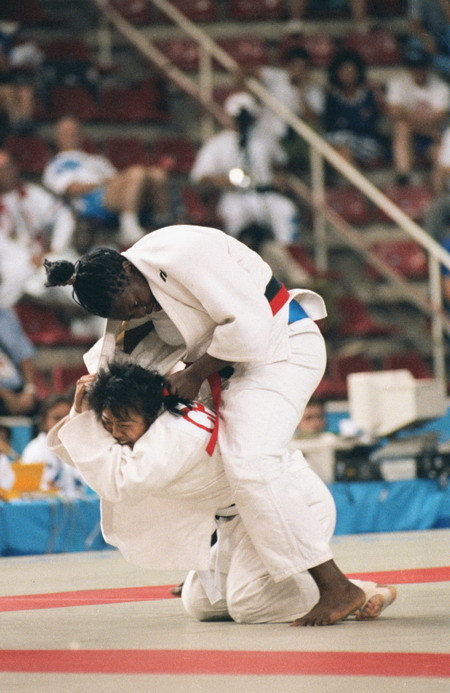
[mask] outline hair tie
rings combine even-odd
[[[164,387],[162,390],[162,398],[165,399],[170,396],[171,393],[167,387]]]
[[[74,268],[74,270],[70,278],[66,281],[65,285],[72,286],[74,283],[77,277],[78,272],[79,270],[80,262],[79,260],[75,263]]]

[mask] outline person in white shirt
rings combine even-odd
[[[24,293],[35,294],[36,284],[40,292],[43,288],[42,260],[44,256],[65,255],[68,259],[73,257],[73,240],[75,229],[75,219],[69,207],[60,199],[37,184],[21,180],[16,162],[7,150],[0,148],[0,272],[2,279],[0,286],[0,307],[7,308],[12,307]]]
[[[216,413],[199,402],[186,402],[169,393],[169,384],[166,379],[135,364],[114,362],[97,375],[84,376],[78,381],[72,413],[49,432],[49,444],[52,450],[78,469],[86,481],[101,497],[102,529],[105,539],[119,548],[124,558],[142,567],[155,569],[192,568],[182,588],[182,600],[187,613],[200,620],[233,619],[240,623],[268,623],[293,621],[310,611],[318,597],[318,590],[309,572],[277,583],[272,580],[253,547],[234,503],[233,493],[227,481],[218,447],[209,456],[206,450],[210,433],[214,428]],[[308,467],[302,466],[303,494],[318,521],[319,531],[331,536],[335,514],[333,500],[325,486]],[[395,599],[395,588],[356,580],[353,584],[363,592],[360,609],[355,609],[356,619],[373,620]],[[300,452],[286,455],[285,466],[295,475]],[[211,549],[211,534],[217,530],[217,540]],[[311,625],[307,620],[296,625]]]
[[[73,400],[65,394],[53,393],[41,402],[39,410],[40,422],[38,435],[27,444],[21,454],[21,462],[25,464],[36,463],[46,463],[41,482],[41,489],[45,491],[55,487],[60,495],[71,498],[81,495],[85,489],[85,485],[76,469],[67,465],[48,447],[47,440],[48,431],[61,420],[69,414]]]
[[[283,165],[287,162],[286,155],[276,138],[264,131],[259,122],[260,109],[252,95],[246,92],[236,92],[227,98],[224,108],[234,121],[236,127],[222,130],[211,137],[200,147],[190,173],[191,181],[202,187],[212,187],[220,192],[217,212],[227,233],[246,242],[249,229],[256,229],[256,242],[248,241],[250,246],[257,251],[270,265],[275,273],[286,281],[288,286],[305,285],[309,276],[298,263],[293,260],[286,247],[298,240],[300,233],[300,221],[298,208],[294,201],[284,193],[287,188]]]
[[[155,166],[132,165],[119,172],[105,156],[87,153],[82,148],[82,130],[80,122],[71,115],[58,121],[55,128],[55,137],[58,153],[47,165],[43,173],[43,184],[56,194],[66,196],[72,203],[75,210],[81,218],[114,224],[118,221],[120,225],[120,242],[125,245],[130,245],[146,233],[139,223],[139,211],[146,204],[152,206],[155,220],[167,222],[169,213],[169,202],[166,172],[161,167]]]
[[[405,54],[404,62],[407,69],[391,79],[388,83],[386,98],[388,113],[393,122],[393,149],[394,165],[399,183],[407,183],[412,169],[414,153],[416,149],[432,162],[438,142],[439,143],[448,113],[450,92],[449,87],[442,79],[432,73],[430,55],[420,48],[410,48]]]

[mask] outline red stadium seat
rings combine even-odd
[[[9,135],[5,140],[5,147],[13,156],[17,163],[21,173],[28,174],[41,175],[46,165],[52,156],[50,148],[46,141],[39,136],[31,135]]]
[[[267,45],[263,39],[258,37],[239,37],[233,38],[219,39],[218,42],[225,51],[231,55],[241,67],[254,67],[270,63]]]
[[[331,36],[322,32],[308,35],[296,34],[286,35],[280,39],[277,52],[281,61],[287,52],[294,48],[300,47],[305,49],[309,53],[311,64],[317,67],[327,67],[333,58],[336,52],[336,46],[335,39]]]
[[[394,185],[384,189],[386,196],[390,199],[415,221],[420,221],[433,198],[432,194],[428,187],[424,185]],[[378,215],[380,221],[385,221],[389,218],[379,208]]]
[[[142,141],[136,138],[131,137],[121,138],[116,138],[112,137],[106,139],[104,145],[105,154],[110,161],[120,170],[133,165],[147,165],[149,162],[149,154],[146,147]]]
[[[20,303],[15,306],[15,309],[25,332],[34,345],[39,345],[53,346],[78,345],[83,346],[92,345],[94,339],[90,337],[80,337],[73,335],[70,331],[59,319],[54,311],[48,307],[42,307],[29,303]]]
[[[396,333],[397,329],[393,326],[381,323],[374,319],[362,301],[355,296],[342,296],[337,299],[337,303],[341,320],[338,330],[341,336],[374,336],[391,335]]]
[[[77,379],[83,375],[87,374],[87,370],[84,364],[68,366],[55,366],[52,371],[52,385],[54,392],[63,393],[71,386],[75,385]]]
[[[197,43],[191,39],[177,38],[159,40],[154,42],[156,47],[172,62],[178,67],[183,70],[190,71],[197,71],[199,64],[199,49]]]
[[[352,224],[361,225],[367,224],[370,220],[370,214],[368,201],[362,193],[355,188],[349,187],[337,187],[335,188],[327,188],[326,193],[326,204],[330,207],[347,221]]]
[[[314,393],[316,397],[322,397],[325,399],[343,399],[347,398],[347,376],[352,373],[361,372],[370,372],[374,370],[374,365],[370,358],[362,354],[342,356],[330,356],[327,372],[325,376]]]
[[[81,121],[89,121],[97,119],[98,115],[98,106],[94,98],[87,90],[80,86],[74,86],[58,85],[51,88],[49,112],[52,118],[56,119],[64,116],[68,114],[78,117]]]
[[[287,246],[287,247],[291,256],[300,264],[311,277],[319,277],[331,279],[338,279],[342,276],[338,272],[330,270],[321,271],[314,263],[311,257],[305,247],[298,243]]]
[[[185,186],[181,192],[182,200],[187,222],[193,224],[216,227],[220,228],[221,222],[216,212],[217,202],[217,194],[210,194],[206,197],[202,196],[196,189],[190,186]]]
[[[287,15],[287,9],[285,0],[228,0],[228,18],[235,21],[264,20],[279,20],[286,19]]]
[[[168,118],[168,112],[161,103],[161,94],[154,91],[148,84],[133,87],[117,86],[105,87],[101,93],[98,114],[99,119],[106,122],[132,122],[161,121],[165,122]]]
[[[349,34],[344,40],[344,48],[358,53],[367,65],[395,65],[401,62],[402,55],[400,45],[396,37],[389,30],[383,29],[375,29],[367,33],[361,33],[357,32]]]
[[[127,20],[131,23],[137,25],[142,25],[149,24],[152,19],[151,6],[148,0],[111,0],[111,5]]]
[[[410,279],[424,279],[428,277],[428,263],[426,251],[415,240],[392,240],[382,241],[375,243],[370,247],[373,254],[374,254],[403,276]],[[380,275],[369,265],[367,271],[368,275],[376,278]]]
[[[218,3],[213,0],[171,0],[171,4],[190,20],[194,22],[207,22],[216,21],[219,19],[218,8]],[[163,12],[157,12],[156,22],[162,22],[171,21],[169,17]]]
[[[93,54],[91,48],[83,39],[69,38],[58,38],[42,46],[46,57],[49,60],[66,60],[70,59],[84,61],[89,61],[93,60]]]
[[[154,141],[151,150],[151,159],[152,163],[158,164],[175,173],[187,175],[190,172],[196,155],[196,147],[190,140],[184,137],[161,137]]]
[[[433,372],[421,355],[416,352],[397,352],[384,357],[382,364],[382,368],[386,370],[393,370],[405,368],[409,370],[415,378],[420,379],[433,377]]]

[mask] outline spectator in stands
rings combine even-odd
[[[296,436],[308,436],[323,433],[326,429],[326,415],[324,402],[318,399],[313,396],[307,404],[302,418],[296,430]]]
[[[233,489],[229,486],[218,446],[210,457],[205,450],[216,414],[199,402],[188,403],[177,395],[169,394],[169,383],[156,372],[149,372],[137,365],[112,363],[108,370],[101,370],[99,374],[82,376],[77,384],[72,414],[49,432],[49,443],[52,449],[78,468],[102,499],[102,527],[106,540],[118,546],[127,560],[145,567],[204,567],[201,572],[191,572],[182,588],[183,604],[188,613],[199,620],[234,620],[240,623],[292,622],[296,626],[327,625],[353,612],[359,620],[374,620],[396,597],[396,588],[360,581],[348,582],[331,559],[340,580],[346,587],[344,600],[339,599],[338,581],[334,598],[337,608],[314,606],[320,595],[309,571],[299,571],[292,577],[281,576],[278,582],[273,581],[258,553],[258,545],[251,541],[234,501]],[[303,491],[298,495],[298,503],[305,495],[311,513],[317,518],[309,533],[329,539],[335,519],[334,503],[326,488],[302,460],[298,451],[284,457],[283,468],[289,471],[277,480],[289,492],[291,476],[302,480]],[[209,549],[215,515],[218,541]],[[238,507],[244,516],[245,501]]]
[[[47,434],[52,427],[69,414],[72,404],[72,397],[63,394],[53,393],[40,403],[39,416],[40,422],[39,426],[40,432],[25,447],[21,456],[21,461],[26,464],[39,462],[45,464],[41,485],[42,490],[48,490],[55,487],[60,494],[69,497],[73,497],[82,494],[86,487],[76,469],[67,465],[53,452],[49,448],[47,444]]]
[[[324,93],[322,88],[311,79],[309,53],[301,46],[290,46],[280,57],[280,66],[263,66],[251,71],[275,98],[310,125],[316,128],[319,127],[324,103]],[[297,172],[304,169],[308,156],[308,150],[303,141],[270,107],[262,105],[258,121],[258,125],[267,135],[274,136],[285,148],[288,158],[286,163],[287,169]]]
[[[35,413],[37,402],[34,361],[35,349],[25,334],[21,325],[13,309],[6,309],[0,308],[0,415],[23,415]]]
[[[430,54],[432,67],[446,78],[450,78],[450,3],[446,0],[408,0],[408,13],[410,37],[407,45],[412,48],[420,47]]]
[[[305,274],[283,248],[299,238],[300,225],[298,209],[292,200],[283,193],[287,189],[283,168],[286,158],[284,152],[275,140],[267,136],[260,128],[258,122],[260,111],[255,99],[248,92],[237,92],[228,97],[224,106],[226,111],[234,120],[235,128],[225,129],[209,138],[199,150],[191,171],[191,180],[198,185],[217,189],[221,192],[217,211],[223,221],[224,229],[228,234],[237,237],[252,224],[264,229],[267,235],[274,238],[286,266],[283,270],[294,273],[289,282],[291,286],[305,282]]]
[[[388,113],[393,122],[393,157],[398,184],[405,184],[409,182],[415,152],[432,164],[435,158],[437,146],[440,141],[449,109],[449,86],[431,71],[431,55],[420,48],[410,48],[405,52],[404,61],[406,69],[389,80],[386,98]]]
[[[32,131],[34,127],[35,93],[35,76],[42,60],[43,56],[36,43],[29,41],[18,43],[17,38],[19,27],[18,23],[12,22],[0,23],[0,108],[3,115],[3,140],[7,132],[24,133]],[[0,131],[0,146],[2,140]]]
[[[328,87],[325,99],[323,118],[323,126],[327,140],[349,161],[354,164],[368,165],[383,157],[383,149],[378,128],[380,112],[374,92],[367,83],[365,63],[357,53],[352,51],[342,51],[336,55],[329,67],[328,74]]]
[[[365,33],[369,28],[367,16],[367,0],[322,0],[320,4],[320,9],[321,13],[327,12],[332,14],[337,12],[340,13],[348,7],[349,7],[355,29],[360,32]],[[290,12],[290,19],[287,29],[292,32],[303,30],[303,19],[309,4],[309,0],[290,0],[289,4]]]
[[[55,137],[58,153],[48,164],[44,170],[43,183],[56,194],[63,195],[70,200],[77,213],[81,218],[114,224],[120,221],[120,233],[119,242],[124,245],[130,245],[148,232],[140,226],[139,211],[145,206],[151,206],[153,211],[155,226],[163,226],[167,224],[170,216],[168,186],[166,173],[161,167],[136,165],[127,168],[119,172],[106,157],[85,152],[82,147],[82,130],[80,122],[75,117],[67,116],[58,121],[55,128]]]
[[[0,286],[0,308],[12,307],[24,293],[39,293],[43,290],[44,278],[42,271],[43,256],[64,254],[69,259],[73,256],[72,244],[75,227],[75,219],[69,207],[41,186],[21,179],[17,165],[12,156],[6,149],[0,149],[0,271],[2,279]]]

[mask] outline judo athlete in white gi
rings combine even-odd
[[[365,594],[344,576],[334,563],[328,539],[317,517],[308,505],[302,465],[286,465],[286,451],[305,406],[322,378],[326,361],[324,339],[314,321],[327,315],[321,296],[304,289],[286,290],[272,275],[269,267],[259,256],[237,240],[216,229],[186,225],[160,228],[146,236],[122,254],[108,249],[97,249],[82,257],[75,266],[67,261],[46,263],[48,286],[72,284],[75,298],[89,312],[109,318],[104,341],[110,340],[116,330],[139,327],[142,332],[153,330],[153,337],[187,364],[185,369],[168,375],[171,392],[189,400],[196,399],[202,384],[210,380],[220,423],[213,431],[211,451],[217,431],[225,471],[239,515],[265,569],[277,584],[309,571],[318,587],[319,600],[309,613],[295,620],[295,625],[322,625],[332,623],[361,608],[365,601]],[[233,374],[220,389],[219,371],[233,367]],[[159,357],[148,354],[152,367],[168,374],[169,369],[158,365]],[[133,353],[125,331],[124,350]],[[98,363],[87,363],[90,372],[97,371]]]
[[[306,572],[281,582],[274,582],[259,558],[232,501],[233,495],[225,474],[218,445],[210,457],[206,451],[216,414],[199,402],[185,403],[168,393],[168,381],[156,373],[148,371],[135,364],[113,363],[97,375],[84,376],[78,380],[72,413],[50,430],[48,441],[51,449],[79,471],[87,482],[101,497],[102,530],[106,541],[118,547],[126,560],[146,568],[166,569],[195,567],[184,584],[182,600],[187,612],[200,620],[232,619],[242,623],[287,622],[310,610],[318,598],[318,590],[312,577]],[[333,500],[327,488],[307,465],[300,460],[297,450],[284,455],[286,467],[295,475],[300,461],[304,501],[311,509],[326,536],[330,538],[334,528],[335,512]],[[356,619],[374,619],[395,596],[393,589],[366,582],[357,582],[366,595],[366,605],[356,613]],[[215,519],[217,528],[217,542],[210,548]]]

